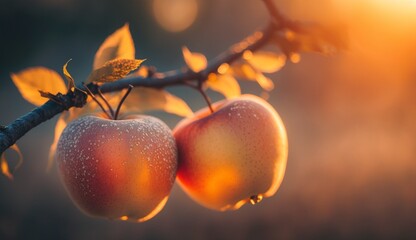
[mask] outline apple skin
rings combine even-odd
[[[179,184],[190,197],[205,207],[219,211],[232,210],[238,209],[247,202],[254,204],[260,201],[264,197],[269,197],[275,194],[283,179],[287,162],[288,146],[285,128],[281,119],[271,105],[261,98],[251,95],[244,95],[237,98],[226,100],[213,104],[214,114],[210,112],[209,108],[202,109],[193,116],[181,121],[173,131],[177,142],[179,163],[177,177]]]
[[[69,194],[78,207],[90,216],[143,222],[155,216],[164,206],[174,183],[177,169],[177,148],[171,131],[165,123],[154,117],[141,115],[130,115],[121,120],[112,120],[94,116],[88,116],[82,117],[68,124],[60,137],[57,147],[56,158],[61,178]]]

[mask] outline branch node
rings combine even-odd
[[[147,70],[147,77],[153,77],[157,72],[157,68],[154,66],[149,66]]]
[[[70,99],[74,107],[81,108],[87,103],[87,100],[88,94],[84,91],[78,88],[75,88],[74,92],[69,93]],[[66,110],[68,110],[67,108]]]
[[[71,99],[66,97],[62,94],[61,93],[57,93],[51,100],[52,100],[57,103],[61,106],[66,110],[70,109],[73,105]]]

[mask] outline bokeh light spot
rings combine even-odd
[[[180,32],[185,30],[191,26],[194,22],[198,14],[199,6],[199,0],[153,0],[153,12],[156,20],[161,27],[168,31],[173,32]]]

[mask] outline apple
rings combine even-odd
[[[57,147],[56,158],[61,178],[69,194],[78,207],[89,215],[107,218],[143,222],[155,216],[164,206],[167,200],[175,179],[177,167],[177,149],[171,130],[160,120],[151,116],[137,115],[132,115],[119,120],[115,120],[94,116],[88,116],[82,117],[68,124],[60,137]]]
[[[287,162],[288,146],[285,128],[281,119],[271,105],[261,98],[251,95],[244,95],[234,99],[221,101],[213,105],[214,113],[210,112],[209,108],[202,109],[193,116],[183,120],[173,130],[178,149],[178,169],[177,178],[180,185],[189,196],[197,202],[208,208],[221,211],[238,209],[247,202],[254,204],[260,201],[265,197],[269,197],[275,194],[283,179]]]

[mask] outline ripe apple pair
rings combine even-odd
[[[274,109],[265,101],[250,94],[238,98],[222,101],[213,105],[214,113],[207,108],[201,110],[191,117],[181,121],[172,132],[162,121],[153,117],[141,115],[130,115],[121,120],[113,120],[92,116],[82,117],[70,123],[63,132],[58,143],[56,158],[62,179],[70,195],[78,207],[90,215],[114,219],[137,221],[145,221],[156,215],[165,205],[176,177],[180,185],[191,198],[206,207],[220,211],[237,209],[247,202],[257,203],[264,197],[271,197],[279,188],[285,172],[287,157],[287,137],[282,121]]]

